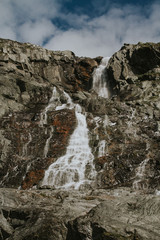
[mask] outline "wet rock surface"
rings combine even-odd
[[[38,183],[43,178],[44,174],[44,170],[48,168],[51,163],[55,161],[56,158],[64,153],[67,145],[69,136],[73,132],[76,121],[74,112],[71,110],[60,111],[62,110],[50,113],[48,117],[50,124],[45,127],[40,127],[40,117],[37,113],[36,119],[33,120],[34,115],[29,113],[14,114],[10,117],[2,118],[1,126],[4,132],[3,137],[4,135],[9,143],[8,150],[8,157],[4,148],[4,155],[7,159],[7,162],[2,162],[1,173],[2,184],[8,187],[18,187],[21,185],[23,189],[27,189]],[[52,126],[54,130],[52,136],[49,143],[48,150],[45,151],[46,142],[48,138],[49,139]]]
[[[8,40],[0,39],[0,185],[1,199],[0,226],[0,239],[13,239],[18,240],[37,239],[97,240],[140,239],[160,239],[160,234],[158,225],[159,219],[159,196],[154,196],[160,192],[160,43],[139,43],[135,45],[126,44],[116,53],[110,59],[105,69],[105,74],[110,97],[106,99],[99,96],[92,88],[94,70],[100,63],[101,57],[93,59],[87,58],[79,58],[69,51],[50,51],[34,45],[20,43]],[[89,141],[96,173],[94,188],[89,186],[84,186],[85,192],[71,190],[67,191],[54,190],[54,186],[40,186],[47,168],[59,158],[65,154],[70,138],[77,126],[76,110],[76,103],[80,105],[87,122]],[[68,102],[67,93],[75,105],[70,108]],[[52,96],[55,88],[56,94]]]

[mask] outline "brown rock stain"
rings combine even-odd
[[[40,170],[31,171],[27,173],[25,178],[21,185],[21,186],[23,190],[28,189],[39,183],[40,179],[41,181],[44,176],[44,169],[42,169]]]
[[[64,153],[67,146],[69,137],[72,133],[75,127],[76,121],[75,114],[73,110],[64,109],[66,110],[55,112],[53,112],[49,113],[48,118],[49,123],[53,126],[54,126],[54,130],[52,139],[50,141],[49,153],[49,157],[44,158],[44,157],[39,159],[41,160],[33,166],[32,167],[32,171],[31,171],[27,173],[25,178],[22,183],[22,189],[28,189],[38,184],[40,180],[44,177],[44,172],[49,166],[51,164],[60,156]]]

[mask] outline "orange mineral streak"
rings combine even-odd
[[[56,132],[59,133],[63,134],[65,138],[67,136],[70,130],[70,126],[68,126],[64,120],[59,118],[59,116],[55,116],[57,117],[55,118],[53,124],[56,128]]]
[[[75,125],[75,114],[74,112],[70,112],[68,115],[68,113],[61,115],[62,114],[58,114],[54,117],[53,124],[55,128],[55,132],[60,135],[61,141],[66,144],[67,139],[68,141],[68,136],[73,132],[73,128]]]
[[[27,173],[21,185],[22,189],[29,189],[36,185],[42,180],[44,176],[44,172],[49,166],[51,164],[60,156],[65,152],[66,147],[68,143],[68,140],[70,136],[74,130],[75,129],[76,121],[74,110],[70,110],[66,109],[68,110],[63,110],[58,112],[50,117],[51,121],[50,124],[54,126],[54,133],[53,138],[50,143],[50,145],[49,156],[45,158],[44,157],[40,158],[39,164],[35,165],[37,169],[33,169]]]
[[[29,189],[35,185],[38,184],[39,181],[42,180],[43,176],[44,178],[44,169],[39,170],[31,171],[27,173],[25,178],[21,185],[22,189],[27,190],[25,189]]]

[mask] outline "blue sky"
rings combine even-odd
[[[119,50],[124,43],[149,42],[147,41],[160,42],[160,1],[144,0],[135,1],[129,0],[66,0],[0,0],[0,37],[7,38],[23,42],[28,42],[39,45],[52,50],[72,50],[76,55],[81,56],[95,57],[98,56],[111,56],[115,51]]]

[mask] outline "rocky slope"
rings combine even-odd
[[[159,217],[159,206],[158,202],[159,196],[154,196],[160,189],[160,44],[149,43],[133,45],[126,44],[116,53],[110,59],[102,75],[106,80],[109,93],[109,98],[100,97],[92,87],[94,71],[100,63],[102,58],[98,57],[94,59],[76,57],[71,51],[50,51],[31,44],[23,44],[9,40],[0,39],[0,168],[1,206],[1,239],[65,239],[70,240],[77,239],[112,240],[125,239],[159,239],[160,233],[157,224]],[[88,162],[85,167],[84,177],[90,176],[91,168],[94,168],[94,179],[90,186],[83,184],[83,193],[70,189],[69,192],[60,190],[36,190],[43,187],[42,181],[49,166],[57,161],[61,157],[68,153],[69,142],[79,123],[77,116],[77,110],[81,121],[82,116],[86,118],[88,130],[89,144],[92,154],[92,165]],[[77,175],[74,181],[79,181]],[[134,192],[129,192],[129,188]]]
[[[26,240],[30,239],[35,240],[88,240],[144,240],[159,240],[160,236],[159,226],[160,216],[160,207],[159,196],[155,196],[138,193],[132,193],[127,189],[122,189],[109,191],[105,190],[97,191],[89,191],[84,193],[75,191],[70,192],[51,190],[28,190],[0,189],[1,216],[0,221],[0,226],[1,230],[0,235],[0,239],[17,240]]]

